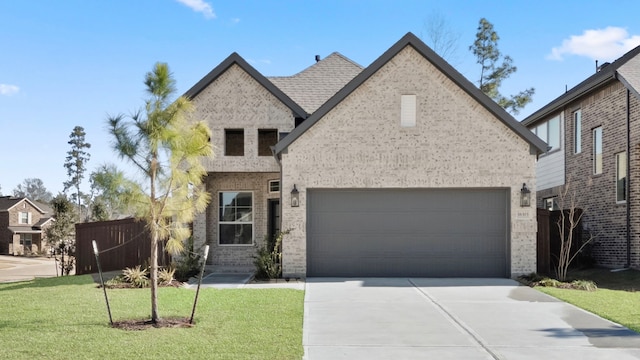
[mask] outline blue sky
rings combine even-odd
[[[519,70],[500,89],[505,94],[512,94],[529,87],[536,88],[535,100],[515,118],[522,119],[595,72],[595,61],[612,61],[640,43],[640,2],[633,0],[581,1],[365,0],[282,1],[126,0],[97,1],[85,0],[0,0],[0,191],[6,195],[27,178],[40,178],[52,193],[60,192],[67,177],[64,165],[70,133],[76,125],[84,127],[92,147],[84,188],[88,188],[88,174],[103,163],[122,164],[110,148],[110,138],[105,128],[107,116],[132,112],[142,106],[144,97],[143,76],[158,61],[168,63],[177,81],[178,93],[182,94],[231,53],[237,52],[267,77],[292,75],[313,64],[315,55],[325,56],[337,51],[366,67],[405,34],[411,31],[429,44],[425,23],[439,16],[458,38],[456,53],[447,60],[471,81],[476,81],[480,70],[468,48],[473,42],[479,18],[486,17],[500,36],[499,48],[503,54],[511,56]]]

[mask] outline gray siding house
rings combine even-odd
[[[611,64],[605,63],[592,75],[579,84],[523,120],[523,124],[542,139],[548,142],[551,149],[540,156],[537,166],[537,206],[553,210],[563,207],[559,195],[566,184],[575,195],[577,207],[584,209],[583,226],[586,234],[597,235],[590,251],[597,263],[606,267],[640,266],[640,210],[632,204],[637,203],[640,187],[634,180],[640,172],[639,164],[640,146],[640,47],[632,50]]]
[[[537,156],[547,145],[498,106],[410,32],[365,69],[336,52],[294,76],[266,78],[234,53],[185,94],[196,103],[196,118],[208,121],[213,133],[212,141],[217,147],[216,157],[204,162],[209,173],[206,184],[214,199],[207,211],[194,221],[194,237],[197,243],[211,245],[210,263],[221,269],[242,271],[252,268],[252,256],[265,237],[280,229],[292,230],[283,240],[283,276],[363,276],[510,277],[536,270],[536,208],[520,206],[521,186],[536,189],[535,169]]]

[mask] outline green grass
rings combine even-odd
[[[287,289],[201,289],[194,321],[196,325],[191,328],[156,328],[139,331],[126,331],[110,327],[102,289],[98,289],[89,275],[43,279],[18,283],[0,284],[0,341],[1,357],[8,359],[174,359],[195,358],[218,359],[300,359],[303,354],[302,341],[303,291]],[[150,289],[115,289],[108,292],[114,321],[133,319],[148,319],[150,315]],[[160,288],[159,293],[159,305],[160,317],[190,317],[195,291],[181,288]]]
[[[617,272],[612,272],[607,269],[593,269],[574,271],[568,274],[569,278],[574,279],[593,280],[599,289],[592,292],[577,290],[546,287],[535,287],[540,291],[572,304],[627,327],[635,331],[640,332],[640,290],[640,271],[632,270]]]

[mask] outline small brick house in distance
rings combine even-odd
[[[2,196],[0,199],[0,254],[20,255],[41,253],[47,251],[47,245],[45,234],[45,229],[53,220],[52,215],[52,211],[47,205],[25,198],[17,198],[9,196]]]
[[[523,124],[549,144],[548,152],[540,156],[537,165],[537,207],[553,210],[559,210],[558,196],[563,186],[568,185],[571,192],[576,191],[577,207],[584,209],[583,226],[585,233],[598,235],[592,247],[592,255],[598,264],[607,267],[640,266],[640,207],[636,206],[640,195],[640,113],[640,47],[637,47],[612,63],[604,63],[593,75],[523,120]]]
[[[211,245],[209,262],[222,270],[252,270],[256,246],[279,229],[292,230],[283,240],[283,276],[419,276],[452,277],[510,277],[536,270],[536,210],[532,207],[520,207],[521,184],[535,190],[535,163],[537,155],[546,149],[546,144],[520,124],[410,32],[365,69],[336,52],[290,77],[265,77],[234,52],[186,93],[196,106],[195,119],[207,121],[212,131],[212,142],[217,148],[215,158],[202,160],[208,172],[206,187],[213,199],[207,211],[194,219],[194,242]]]

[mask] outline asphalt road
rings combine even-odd
[[[0,255],[0,282],[7,282],[26,281],[31,280],[37,277],[56,277],[56,264],[53,258],[40,257],[34,258],[14,256]]]

